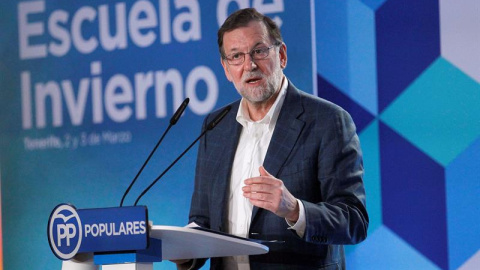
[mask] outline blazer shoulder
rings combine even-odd
[[[218,114],[226,108],[226,107],[231,106],[231,110],[230,110],[229,114],[237,111],[241,100],[238,100],[234,101],[210,112],[205,119],[212,119]]]
[[[225,122],[229,122],[230,121],[226,119],[235,119],[238,109],[240,102],[240,100],[235,100],[237,101],[232,102],[221,107],[215,110],[210,112],[204,119],[203,122],[203,129],[206,128],[207,124],[214,119],[217,115],[223,111],[226,107],[231,106],[230,110],[225,117],[220,123],[224,122],[223,123],[224,126]]]

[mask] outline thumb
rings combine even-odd
[[[265,166],[260,166],[259,168],[260,176],[273,176],[263,167]]]

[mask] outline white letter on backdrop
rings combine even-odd
[[[100,42],[103,48],[107,51],[112,51],[116,49],[123,49],[127,47],[126,22],[126,12],[125,3],[119,3],[115,5],[115,22],[114,35],[110,35],[110,18],[107,5],[103,5],[99,6],[99,30]]]
[[[215,75],[208,67],[204,66],[198,66],[190,72],[186,80],[186,96],[190,98],[190,107],[192,111],[198,115],[202,115],[206,114],[211,111],[214,107],[218,99],[218,83],[216,79]],[[202,101],[198,99],[196,88],[197,84],[200,80],[203,80],[207,86],[205,99]]]
[[[87,20],[91,22],[97,17],[96,10],[88,6],[86,6],[79,9],[75,14],[72,20],[71,32],[72,36],[73,43],[78,51],[84,54],[87,54],[92,52],[96,49],[98,45],[98,41],[95,37],[91,37],[88,39],[84,39],[82,32],[82,23]]]
[[[49,43],[49,52],[53,55],[59,57],[64,56],[70,50],[71,46],[71,41],[69,33],[65,28],[63,28],[61,24],[66,24],[68,21],[69,15],[66,11],[58,10],[53,12],[49,18],[48,25],[48,32],[55,38],[60,42],[53,42],[53,41]]]
[[[129,16],[129,30],[132,40],[137,46],[141,47],[145,47],[149,46],[154,42],[156,38],[156,34],[151,30],[146,31],[146,29],[153,28],[157,26],[157,18],[155,13],[155,9],[152,3],[145,1],[137,1],[132,7]],[[144,30],[144,34],[142,34],[141,30]]]
[[[183,43],[187,42],[191,40],[197,40],[201,39],[200,14],[200,10],[199,5],[197,1],[185,0],[178,0],[174,2],[177,9],[188,8],[190,12],[189,13],[185,12],[180,14],[175,17],[173,24],[173,32],[176,40]],[[190,29],[183,31],[183,25],[190,23]]]
[[[32,23],[28,23],[28,15],[33,14],[37,14],[45,11],[45,1],[31,1],[29,2],[22,2],[18,4],[18,25],[20,49],[19,51],[20,55],[20,59],[24,59],[39,58],[46,57],[47,53],[46,46],[45,44],[30,45],[29,41],[29,37],[42,35],[44,32],[44,24],[40,22]]]

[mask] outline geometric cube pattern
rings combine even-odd
[[[412,0],[392,0],[386,2],[376,10],[376,29],[378,89],[378,94],[379,112],[383,111],[400,93],[402,93],[411,82],[440,55],[440,50],[439,7],[438,0],[424,0],[420,1]]]
[[[478,269],[478,267],[480,264],[480,251],[478,251],[475,255],[466,261],[462,266],[457,269],[459,270],[471,270]]]
[[[454,1],[444,0],[440,0],[441,48],[441,53],[444,58],[448,60],[476,81],[480,83],[480,35],[479,31],[473,32],[469,30],[472,25],[477,25],[477,31],[480,24],[480,1],[476,0],[458,0]]]
[[[480,136],[480,126],[473,123],[480,123],[480,85],[443,58],[439,58],[418,77],[381,115],[381,119],[416,146],[441,164],[446,166],[470,145],[474,140]]]
[[[380,144],[382,191],[383,200],[382,209],[383,223],[395,232],[407,242],[443,269],[447,269],[447,245],[446,214],[445,180],[443,167],[381,122],[380,127]]]
[[[478,244],[480,237],[480,207],[478,207],[478,200],[480,196],[480,137],[453,161],[446,167],[446,183],[447,209],[453,210],[448,212],[447,221],[450,262],[451,269],[457,268],[477,252],[477,256],[480,260]]]
[[[355,251],[347,254],[347,267],[357,270],[387,269],[392,270],[418,269],[425,270],[438,270],[442,269],[432,262],[421,253],[416,250],[386,226],[380,226],[368,236],[367,240],[360,245],[356,246]]]
[[[341,92],[351,97],[357,103],[373,115],[377,115],[378,110],[377,93],[377,87],[375,29],[375,21],[374,12],[359,1],[315,1],[316,22],[317,72],[327,81]]]
[[[346,248],[348,265],[355,269],[480,269],[480,208],[478,204],[480,192],[480,2],[476,0],[449,1],[445,0],[365,0],[339,1],[315,0],[318,95],[341,105],[350,113],[356,123],[363,149],[368,212],[370,216],[369,237],[362,244]]]

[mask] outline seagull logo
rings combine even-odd
[[[65,223],[72,218],[75,217],[75,214],[72,213],[71,215],[67,216],[66,216],[62,214],[57,214],[56,218],[61,218],[63,221]]]

